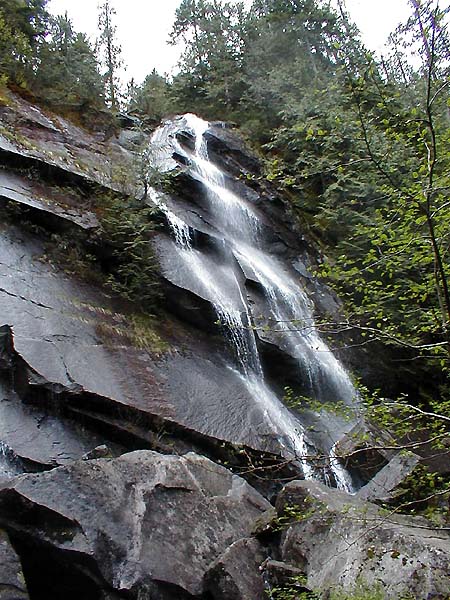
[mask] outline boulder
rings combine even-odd
[[[223,554],[214,561],[205,577],[205,591],[209,592],[214,600],[261,600],[264,596],[264,581],[260,567],[266,557],[264,550],[256,539],[246,538],[233,543]]]
[[[5,532],[0,530],[0,600],[26,600],[29,598],[24,578],[20,561],[16,553],[11,545],[8,537]]]
[[[146,137],[144,133],[138,129],[124,129],[120,131],[118,138],[118,143],[122,146],[128,150],[135,151],[139,151],[144,143],[146,139]]]
[[[313,481],[295,481],[286,485],[277,499],[277,509],[284,522],[288,523],[282,535],[280,551],[282,560],[306,571],[308,588],[326,591],[337,590],[351,593],[357,584],[360,589],[371,590],[380,589],[383,598],[390,599],[412,597],[418,600],[447,598],[450,587],[450,535],[448,531],[440,530],[423,518],[398,515],[395,511],[388,512],[373,504]]]
[[[103,444],[98,446],[92,450],[82,456],[82,460],[91,460],[101,458],[112,458],[113,454],[108,446]]]
[[[197,596],[203,593],[204,579],[218,557],[234,573],[236,562],[235,549],[223,556],[232,544],[249,536],[255,520],[270,507],[269,503],[243,480],[226,469],[193,452],[182,456],[165,456],[152,451],[137,451],[117,458],[81,461],[40,474],[22,476],[0,486],[0,521],[19,542],[24,563],[28,568],[29,582],[39,581],[41,597],[46,589],[48,599],[56,597],[54,589],[64,589],[63,575],[69,583],[78,571],[83,572],[85,597],[91,597],[92,589],[110,590],[130,598],[142,598],[150,589],[154,597],[162,600]],[[43,582],[39,574],[49,568],[49,560],[55,572],[54,581]],[[249,542],[247,557],[259,560],[258,554]],[[62,575],[58,576],[59,564]]]

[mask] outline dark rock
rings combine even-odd
[[[293,588],[298,593],[306,593],[310,590],[303,585],[306,580],[306,576],[304,570],[293,566],[284,562],[268,559],[261,567],[264,573],[266,581],[270,585],[269,589],[276,587],[277,588]]]
[[[275,242],[269,245],[268,248],[271,254],[277,255],[280,256],[284,256],[288,253],[288,248],[283,242],[279,241],[280,242]]]
[[[147,203],[152,206],[162,200],[169,210],[187,224],[190,229],[193,245],[196,246],[197,237],[202,233],[209,237],[220,237],[218,232],[214,227],[210,225],[205,215],[203,210],[198,208],[194,203],[189,201],[189,198],[184,197],[173,194],[164,194],[158,193],[156,199],[154,197],[156,191],[150,188]],[[168,224],[165,230],[173,234]],[[162,218],[167,222],[166,217]]]
[[[265,371],[269,380],[278,384],[282,390],[289,388],[298,390],[301,396],[300,389],[307,394],[308,390],[307,385],[305,385],[306,377],[299,368],[299,364],[298,360],[276,344],[276,336],[271,336],[269,331],[265,332],[261,329],[257,331],[258,346]],[[275,328],[276,324],[271,327]]]
[[[11,545],[6,533],[0,530],[0,600],[26,600],[29,598],[20,561],[17,555]]]
[[[218,334],[218,329],[216,323],[217,319],[217,315],[211,303],[205,299],[185,288],[172,283],[168,278],[162,285],[167,309],[182,320],[197,327],[203,331],[207,331],[213,334]],[[171,275],[166,272],[166,276],[171,278]]]
[[[118,458],[82,461],[38,475],[27,475],[0,486],[0,521],[28,547],[33,546],[72,570],[83,567],[84,577],[118,593],[128,592],[130,598],[139,598],[149,587],[157,589],[160,597],[165,599],[178,597],[164,593],[166,585],[180,592],[179,598],[201,595],[203,589],[203,580],[211,565],[235,542],[249,535],[255,519],[270,507],[269,503],[242,479],[203,457],[191,453],[184,456],[165,456],[149,451],[137,451]],[[48,597],[52,597],[50,580]],[[24,551],[24,565],[28,560]]]
[[[222,127],[216,127],[212,126],[204,135],[208,145],[208,152],[211,159],[215,162],[220,164],[227,171],[238,177],[244,172],[255,173],[259,174],[261,171],[261,165],[259,159],[249,151],[248,147],[239,137],[236,133]]]
[[[272,507],[267,511],[260,516],[255,522],[254,527],[252,531],[252,535],[259,538],[263,538],[267,535],[272,535],[273,531],[273,521],[277,518],[277,514],[276,510]]]
[[[383,432],[374,425],[363,420],[361,420],[353,426],[351,430],[340,439],[336,446],[336,455],[343,459],[348,469],[357,476],[360,480],[364,484],[371,480],[376,474],[388,464],[389,460],[395,456],[396,451],[390,448],[398,446],[395,440],[387,431]]]
[[[372,501],[377,500],[387,502],[395,498],[399,493],[398,487],[414,470],[420,463],[420,457],[410,452],[399,452],[364,486],[357,492],[357,497],[366,500]]]
[[[8,370],[12,368],[13,360],[13,341],[11,327],[7,325],[2,325],[0,328],[0,370]]]
[[[435,434],[432,431],[419,427],[411,430],[405,435],[398,438],[398,445],[405,445],[413,448],[414,453],[419,456],[423,465],[427,467],[430,471],[438,474],[444,476],[450,475],[450,438],[444,438],[438,446],[433,440]]]
[[[296,258],[292,263],[293,267],[300,275],[306,279],[312,279],[312,274],[309,272],[308,267],[305,263],[301,258]]]
[[[263,409],[255,403],[242,378],[226,366],[229,362],[213,311],[209,313],[210,331],[194,333],[179,323],[166,327],[173,349],[160,351],[157,330],[153,332],[156,347],[136,347],[132,334],[132,322],[123,307],[113,302],[102,290],[77,281],[58,271],[42,258],[45,253],[41,242],[34,236],[20,232],[17,228],[4,225],[0,242],[0,291],[4,320],[12,326],[4,330],[3,362],[14,361],[14,387],[21,399],[36,405],[44,405],[46,410],[63,411],[78,419],[88,420],[91,425],[108,435],[87,447],[83,444],[74,456],[71,449],[67,454],[76,458],[115,435],[120,444],[128,444],[136,429],[135,422],[153,423],[156,430],[176,427],[200,434],[273,451],[278,451],[277,435],[265,419]],[[199,315],[205,323],[207,312],[197,301]],[[146,435],[139,443],[152,444],[151,435]],[[39,452],[40,456],[55,457],[55,453]],[[13,343],[14,357],[5,350]],[[30,445],[30,452],[36,453],[35,445]],[[37,430],[46,439],[45,429]],[[26,443],[21,444],[22,454]]]
[[[60,116],[48,115],[40,108],[9,92],[8,101],[0,106],[0,117],[3,127],[0,137],[0,148],[2,152],[2,161],[16,168],[20,166],[35,167],[46,177],[50,174],[60,180],[77,184],[94,183],[116,190],[122,191],[125,184],[126,173],[132,173],[133,155],[113,140],[106,143],[100,142],[98,138]],[[111,163],[115,164],[114,172],[110,172]]]
[[[211,127],[215,128],[228,129],[235,127],[235,124],[229,122],[223,121],[217,120],[219,121],[215,121],[211,122]]]
[[[40,184],[36,181],[15,173],[7,172],[0,170],[0,200],[5,200],[14,205],[28,209],[28,219],[31,211],[41,215],[41,218],[37,217],[32,220],[45,224],[46,227],[59,232],[71,229],[67,226],[75,225],[80,229],[88,231],[99,227],[99,223],[95,214],[87,208],[86,204],[73,190],[65,189],[64,191]]]
[[[44,470],[68,463],[79,458],[105,442],[105,437],[96,432],[90,431],[60,414],[54,414],[45,408],[30,404],[24,404],[13,390],[11,382],[0,377],[0,440],[9,450],[12,461],[12,473],[28,471]],[[114,445],[113,450],[116,454],[122,450],[120,446]]]
[[[121,112],[117,115],[118,123],[121,127],[138,127],[141,125],[141,121],[137,116],[129,114],[130,113]]]
[[[180,142],[181,146],[182,146],[192,151],[195,147],[195,141],[194,137],[190,131],[184,130],[186,131],[179,131],[176,135],[178,141]]]
[[[264,583],[260,567],[266,557],[262,547],[257,540],[246,538],[234,543],[219,557],[213,562],[205,577],[205,591],[209,592],[214,600],[261,600],[264,596]]]
[[[419,599],[435,598],[445,600],[450,588],[450,574],[448,567],[450,556],[450,535],[420,517],[408,517],[384,511],[375,505],[344,493],[328,488],[317,482],[296,481],[287,484],[278,497],[277,508],[281,516],[289,506],[296,515],[282,535],[281,550],[282,560],[307,571],[307,587],[311,589],[345,591],[351,593],[358,583],[365,591],[380,589],[384,598],[393,599],[409,596]]]

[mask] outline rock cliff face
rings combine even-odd
[[[259,600],[277,597],[283,587],[295,594],[309,589],[350,590],[356,585],[380,586],[382,597],[445,598],[449,588],[450,538],[423,520],[386,515],[368,501],[382,497],[403,478],[399,470],[392,478],[385,469],[405,462],[390,454],[374,470],[354,469],[354,485],[380,474],[355,497],[311,481],[283,483],[307,476],[346,488],[351,477],[333,457],[334,443],[350,427],[329,414],[291,413],[280,401],[286,384],[301,394],[321,387],[325,402],[334,402],[338,387],[329,380],[330,374],[344,380],[345,369],[336,360],[308,372],[308,361],[316,356],[310,342],[289,343],[289,333],[274,331],[280,299],[296,308],[294,290],[302,290],[307,307],[313,301],[317,311],[337,314],[339,301],[309,273],[318,256],[312,245],[292,225],[281,198],[260,177],[260,164],[232,132],[214,123],[198,136],[198,122],[189,118],[174,120],[154,135],[126,130],[113,138],[91,134],[12,95],[0,109],[0,205],[3,216],[0,231],[0,599],[146,599]],[[160,263],[160,282],[166,308],[157,320],[143,321],[133,304],[116,296],[101,280],[81,273],[80,247],[106,271],[112,256],[101,226],[105,197],[143,199],[136,139],[150,158],[172,173],[170,192],[162,193],[148,187],[145,201],[154,207],[158,230],[151,239]],[[252,252],[244,253],[242,222],[223,222],[209,190],[211,169],[220,170],[220,185],[230,202],[241,201],[258,220]],[[201,143],[207,142],[208,177],[201,170]],[[409,460],[410,471],[420,458]],[[308,460],[301,454],[321,454]]]

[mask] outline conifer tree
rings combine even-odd
[[[121,55],[121,47],[117,41],[117,29],[114,23],[116,12],[114,8],[111,4],[110,0],[105,0],[105,2],[99,6],[99,12],[98,25],[100,33],[97,43],[97,47],[101,58],[101,63],[105,69],[104,74],[106,93],[106,98],[110,106],[114,110],[118,110],[121,96],[119,70],[123,65],[123,61]]]
[[[0,83],[5,83],[10,79],[20,83],[23,78],[23,73],[27,59],[31,54],[32,50],[27,38],[22,32],[18,32],[14,33],[5,16],[0,8]]]
[[[181,71],[174,81],[173,91],[178,103],[182,109],[199,111],[214,118],[230,117],[238,105],[243,92],[242,72],[241,68],[244,46],[244,36],[246,17],[243,3],[217,0],[183,0],[176,12],[176,18],[170,40],[173,44],[181,42],[186,47],[180,62]]]
[[[130,82],[129,89],[129,101],[128,106],[129,110],[137,112],[144,116],[148,117],[156,122],[158,122],[166,115],[173,111],[173,103],[170,94],[170,85],[165,76],[159,75],[154,68],[151,73],[147,75],[143,83],[139,86],[135,85],[133,81]]]
[[[0,76],[3,81],[10,80],[21,85],[26,83],[27,77],[35,66],[37,49],[43,42],[47,30],[48,14],[45,8],[48,0],[3,0],[0,4]]]
[[[103,104],[103,84],[98,65],[95,55],[85,35],[74,31],[72,24],[66,12],[66,16],[60,16],[50,19],[49,34],[46,41],[40,48],[38,54],[38,61],[31,84],[34,92],[42,99],[60,109],[71,109],[78,110],[83,107],[99,105]]]

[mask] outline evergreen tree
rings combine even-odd
[[[336,14],[326,8],[322,8],[313,0],[255,0],[250,11],[244,64],[245,80],[248,89],[243,102],[249,120],[248,124],[264,142],[269,139],[270,129],[281,126],[284,114],[296,112],[304,97],[309,91],[326,88],[330,82],[335,68],[334,45],[340,34]]]
[[[151,119],[156,124],[166,115],[172,112],[174,108],[171,96],[171,88],[169,83],[166,78],[158,74],[155,69],[145,78],[143,83],[139,86],[135,86],[132,81],[130,84],[128,110],[138,113]]]
[[[362,203],[356,198],[353,223],[346,239],[339,239],[337,245],[337,262],[329,268],[329,276],[348,299],[353,321],[368,337],[384,339],[408,349],[412,356],[422,356],[433,366],[435,380],[442,381],[447,369],[450,350],[449,325],[450,321],[449,264],[450,241],[448,233],[450,218],[449,184],[450,156],[448,149],[450,134],[446,89],[448,84],[450,60],[445,14],[436,2],[419,2],[411,0],[413,12],[406,25],[397,30],[396,44],[420,44],[421,68],[387,69],[387,80],[382,79],[384,71],[369,61],[363,76],[346,72],[348,96],[361,142],[361,156],[365,156],[365,173],[356,172],[353,179],[362,183],[371,171],[373,188],[371,201]]]
[[[173,91],[178,103],[187,110],[199,110],[208,117],[232,117],[241,99],[244,87],[241,68],[245,43],[245,31],[246,15],[243,3],[239,3],[215,0],[183,0],[176,13],[176,19],[171,36],[171,43],[182,42],[185,48],[180,65],[181,71],[174,81]]]
[[[116,12],[109,0],[107,0],[99,6],[99,14],[98,25],[100,33],[97,43],[97,48],[100,54],[102,64],[104,68],[104,77],[107,101],[113,110],[118,110],[121,96],[119,71],[123,64],[121,56],[121,48],[117,41],[117,29],[114,23]]]
[[[44,100],[61,109],[79,109],[103,104],[103,85],[95,55],[85,35],[74,31],[71,22],[67,15],[59,16],[50,20],[50,32],[46,41],[41,47],[38,54],[39,61],[32,82],[35,93]]]
[[[24,73],[28,59],[31,56],[32,50],[27,37],[21,32],[14,33],[12,28],[8,23],[4,14],[0,8],[0,83],[5,83],[10,79],[21,84],[24,80]]]
[[[48,14],[45,9],[47,0],[3,0],[0,6],[0,75],[4,81],[10,80],[21,85],[25,84],[35,65],[36,53],[37,49],[44,39],[47,30]]]
[[[47,32],[48,14],[46,7],[48,0],[2,0],[0,7],[6,20],[14,35],[17,34],[23,34],[27,39],[31,46],[35,45],[39,40],[44,38]]]

